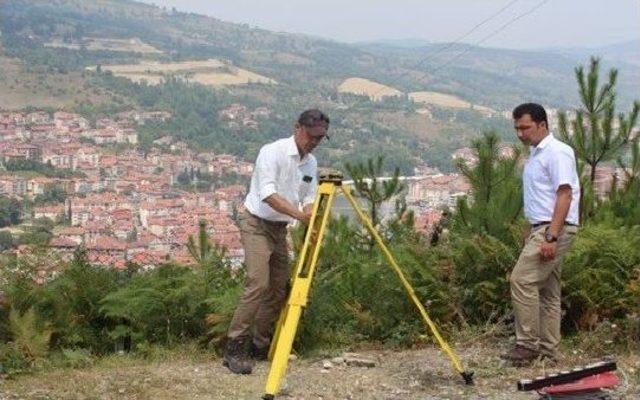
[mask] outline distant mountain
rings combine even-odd
[[[568,55],[585,57],[583,56],[597,55],[613,63],[628,63],[636,66],[640,66],[640,40],[635,40],[603,46],[586,48],[550,48],[545,51]]]
[[[214,58],[228,61],[237,66],[286,84],[336,91],[340,82],[350,77],[357,76],[395,87],[405,92],[431,90],[449,93],[476,103],[498,108],[508,108],[524,98],[537,99],[556,106],[571,106],[577,99],[573,70],[576,64],[588,62],[588,53],[568,53],[533,52],[484,48],[467,45],[435,44],[419,39],[388,40],[364,44],[345,44],[298,34],[277,33],[191,13],[185,13],[127,0],[103,0],[99,2],[24,0],[5,0],[0,5],[0,27],[6,54],[49,64],[58,63],[54,68],[81,69],[93,64],[128,63],[141,58],[170,61]],[[640,68],[621,70],[620,101],[629,102],[640,90]],[[138,40],[146,46],[144,52],[115,52],[110,46],[122,39]],[[601,50],[603,54],[631,54],[634,46],[610,47]],[[43,46],[54,46],[69,57],[57,60],[53,51],[31,51]],[[92,38],[112,39],[98,48],[94,42],[81,43]],[[77,46],[75,53],[71,48],[60,48],[62,42]],[[34,60],[34,52],[45,60]]]
[[[433,42],[428,40],[415,38],[406,38],[404,39],[382,39],[370,41],[358,42],[354,43],[354,45],[378,45],[394,47],[407,48],[413,48],[427,46],[433,44]]]

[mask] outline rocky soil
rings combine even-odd
[[[540,362],[528,368],[515,368],[504,365],[498,357],[500,349],[483,347],[458,349],[458,353],[466,366],[475,371],[475,386],[465,386],[461,378],[453,371],[447,358],[436,348],[405,351],[362,351],[352,356],[370,361],[361,364],[347,363],[338,358],[345,354],[329,354],[317,358],[294,359],[290,363],[282,393],[277,398],[282,400],[363,399],[389,400],[394,399],[428,400],[461,399],[536,400],[540,397],[534,393],[516,391],[516,384],[519,379],[538,376],[544,373],[567,369],[597,361],[582,354],[570,354],[555,368]],[[0,400],[21,399],[127,399],[133,400],[196,399],[222,400],[233,399],[258,399],[262,396],[269,366],[266,362],[258,363],[252,375],[240,376],[232,374],[214,356],[205,356],[196,361],[188,357],[153,363],[124,357],[83,369],[64,369],[5,379],[0,385]],[[640,354],[618,355],[620,385],[613,394],[615,399],[640,399]]]

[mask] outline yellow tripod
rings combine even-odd
[[[462,375],[466,384],[473,385],[473,372],[464,370],[458,357],[442,337],[395,260],[367,215],[363,212],[353,197],[348,186],[342,186],[342,176],[337,174],[321,176],[317,195],[313,207],[312,215],[296,267],[292,275],[291,290],[286,303],[281,312],[269,353],[271,364],[265,390],[264,400],[272,400],[279,390],[281,382],[285,374],[289,357],[303,308],[307,305],[310,288],[323,238],[336,192],[340,188],[359,217],[364,225],[373,237],[390,264],[400,279],[410,298],[418,309],[425,323],[432,333],[439,345],[449,357],[455,370]]]

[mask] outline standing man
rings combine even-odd
[[[328,139],[329,117],[315,108],[303,112],[294,126],[294,134],[287,138],[278,140],[262,147],[256,160],[249,191],[244,204],[247,210],[241,214],[239,222],[242,242],[245,254],[246,278],[244,292],[235,311],[228,333],[228,342],[224,356],[224,363],[233,373],[250,374],[252,370],[251,356],[257,359],[266,359],[270,343],[273,324],[278,316],[287,295],[287,286],[291,273],[286,239],[288,223],[297,220],[305,224],[309,222],[317,187],[317,161],[311,153],[324,138]]]
[[[510,277],[511,295],[515,316],[516,346],[501,357],[518,366],[527,365],[540,357],[556,360],[560,341],[561,301],[561,284],[560,280],[562,260],[569,248],[578,229],[580,189],[573,149],[557,139],[549,132],[546,112],[542,106],[532,103],[520,104],[513,111],[514,126],[518,137],[525,145],[530,145],[530,154],[525,164],[523,174],[524,212],[529,224],[524,237],[524,247]]]

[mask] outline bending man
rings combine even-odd
[[[287,138],[278,140],[262,147],[256,160],[249,191],[244,204],[247,210],[241,214],[239,222],[242,242],[245,254],[246,278],[244,292],[235,311],[228,333],[228,342],[224,357],[224,363],[233,373],[248,374],[252,371],[251,356],[259,360],[266,359],[270,343],[273,325],[286,298],[287,285],[291,273],[286,239],[288,223],[297,220],[308,224],[317,188],[317,161],[311,153],[322,140],[328,137],[329,118],[316,108],[302,112],[294,126],[294,134]]]

